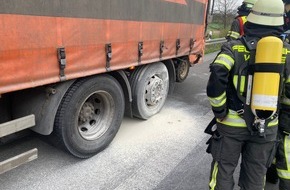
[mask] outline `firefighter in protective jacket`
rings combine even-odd
[[[288,75],[285,79],[285,87],[281,100],[281,106],[279,118],[279,134],[278,134],[281,140],[279,144],[276,156],[276,167],[278,176],[280,180],[279,181],[279,189],[282,190],[286,190],[290,189],[290,159],[289,161],[290,155],[290,76],[288,72]],[[290,49],[289,52],[287,53],[290,53]]]
[[[247,20],[247,17],[251,10],[253,6],[256,2],[258,0],[244,0],[241,6],[238,7],[238,17],[237,15],[232,23],[231,28],[228,32],[226,38],[228,41],[237,39],[239,37],[244,35],[244,25]]]
[[[283,93],[282,92],[281,105],[279,119],[278,134],[281,140],[279,144],[276,156],[276,166],[277,172],[279,179],[279,189],[282,190],[286,190],[290,189],[290,159],[289,161],[290,155],[290,89],[290,76],[289,74],[290,70],[288,67],[288,70],[284,80],[285,80],[285,87]],[[285,18],[284,29],[285,31],[289,30],[290,5],[290,1],[288,0],[284,0],[285,6]],[[290,54],[290,52],[288,49],[288,53]],[[288,35],[288,39],[289,41],[289,37]]]
[[[270,104],[277,107],[280,94],[282,87],[282,78],[290,64],[290,58],[288,55],[290,48],[288,44],[284,43],[279,39],[283,31],[283,20],[284,6],[282,0],[258,0],[254,6],[248,17],[244,27],[245,35],[241,38],[227,42],[222,47],[220,52],[210,67],[211,72],[207,86],[207,92],[217,123],[217,128],[212,138],[210,151],[213,158],[209,186],[210,190],[233,190],[234,186],[233,174],[237,165],[241,154],[241,164],[239,181],[238,183],[242,190],[260,190],[264,189],[266,171],[274,158],[277,144],[278,113],[272,114],[261,122],[246,105],[247,101],[248,93],[251,92],[248,87],[252,84],[250,72],[257,72],[260,74],[264,72],[274,72],[278,73],[281,79],[279,85],[273,86],[279,92],[275,97],[277,100],[276,104]],[[257,58],[262,59],[267,56],[256,55],[257,43],[259,47],[259,42],[268,37],[270,37],[281,43],[280,54],[276,56],[281,59],[279,67],[269,64],[270,66],[255,67],[251,67]],[[269,97],[261,95],[261,99],[254,100],[257,102],[262,102],[268,104],[267,99],[271,100],[274,96]],[[290,86],[286,85],[290,81],[285,80],[286,83],[284,92],[290,92]],[[285,93],[285,97],[290,97],[290,94]],[[260,130],[261,125],[265,127],[264,130]]]
[[[290,93],[289,89],[290,83],[289,68],[284,79],[285,81],[285,87],[283,92],[281,100],[279,120],[278,133],[280,141],[277,152],[276,158],[271,166],[267,172],[267,181],[276,184],[279,180],[279,190],[286,190],[290,189],[290,159],[289,161],[290,155],[290,135],[289,137],[290,131]],[[284,24],[284,30],[287,34],[282,36],[286,36],[285,41],[289,44],[289,35],[288,31],[290,27],[289,21],[290,17],[290,0],[283,0],[285,5]]]

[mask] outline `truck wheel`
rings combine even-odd
[[[130,78],[130,82],[132,90],[133,99],[132,104],[132,110],[134,116],[142,119],[147,119],[159,112],[162,108],[165,103],[169,88],[169,78],[168,71],[166,67],[163,63],[159,62],[158,63],[150,64],[143,66],[137,68],[132,74]]]
[[[86,158],[90,157],[104,149],[114,138],[121,124],[123,118],[125,105],[124,102],[124,97],[122,89],[120,85],[112,76],[106,75],[100,75],[100,76],[81,79],[76,82],[69,88],[61,102],[55,118],[53,136],[57,140],[53,143],[63,148],[73,155],[80,158]]]
[[[178,60],[176,64],[176,82],[183,82],[187,77],[189,72],[190,66],[190,65],[189,61],[185,60]]]

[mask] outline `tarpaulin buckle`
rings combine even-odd
[[[141,58],[143,54],[143,42],[139,42],[138,45],[138,62],[140,63],[141,62]]]
[[[63,47],[61,47],[57,49],[58,59],[60,71],[60,81],[62,81],[66,80],[65,74],[66,60],[66,55],[65,48]]]
[[[194,45],[196,41],[197,40],[193,40],[191,37],[190,41],[190,45],[189,43],[190,48],[189,53],[191,53],[193,49]]]
[[[164,41],[160,41],[160,60],[162,57],[162,55],[164,51],[165,46],[164,45]]]
[[[179,50],[181,46],[180,43],[180,39],[177,39],[176,42],[176,55],[178,55],[178,50]]]
[[[112,47],[111,43],[107,43],[109,44],[105,44],[106,58],[106,70],[108,71],[112,70],[110,68],[110,62],[112,58]]]

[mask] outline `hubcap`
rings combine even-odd
[[[151,77],[151,78],[147,84],[145,94],[145,99],[148,106],[153,106],[157,104],[162,99],[163,95],[164,88],[164,84],[162,79],[155,75],[156,76]]]
[[[100,92],[92,94],[84,103],[80,110],[78,120],[78,130],[80,134],[84,139],[89,140],[95,140],[101,137],[108,129],[113,118],[114,110],[115,105],[110,94],[106,92],[102,91],[100,91]]]
[[[179,69],[179,76],[182,78],[184,78],[186,75],[188,69],[187,65],[185,61],[183,61],[180,63],[181,65]]]
[[[80,112],[80,116],[79,117],[80,121],[84,122],[84,123],[92,119],[93,117],[94,111],[94,107],[92,103],[90,102],[85,102]]]

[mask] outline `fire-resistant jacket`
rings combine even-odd
[[[280,115],[279,120],[282,121],[279,125],[279,130],[284,133],[288,135],[290,135],[290,76],[289,74],[290,70],[288,66],[287,69],[287,73],[284,80],[285,86],[285,87],[282,93],[280,109]],[[290,54],[290,50],[288,53]]]
[[[246,127],[245,120],[241,117],[237,111],[241,108],[237,106],[243,103],[237,97],[237,91],[238,79],[240,68],[250,60],[250,53],[245,46],[240,40],[234,40],[228,42],[223,45],[220,52],[217,56],[214,61],[210,66],[210,72],[211,72],[207,86],[207,94],[211,104],[213,113],[217,119],[217,122],[228,126],[237,127]],[[288,73],[284,81],[285,87],[284,89],[283,104],[288,104],[290,109],[290,78]],[[288,44],[284,43],[283,53],[281,63],[285,64],[287,56],[287,66],[285,70],[289,70],[290,62],[290,49]],[[247,80],[247,76],[246,72],[241,72],[240,90],[241,95],[245,97],[246,91]],[[268,122],[268,126],[277,126],[278,122],[277,116]],[[259,40],[257,38],[252,40],[257,42]]]
[[[228,41],[237,39],[244,34],[244,32],[243,28],[246,21],[247,21],[246,16],[237,16],[234,20],[231,26],[231,28],[228,32],[226,38]]]

